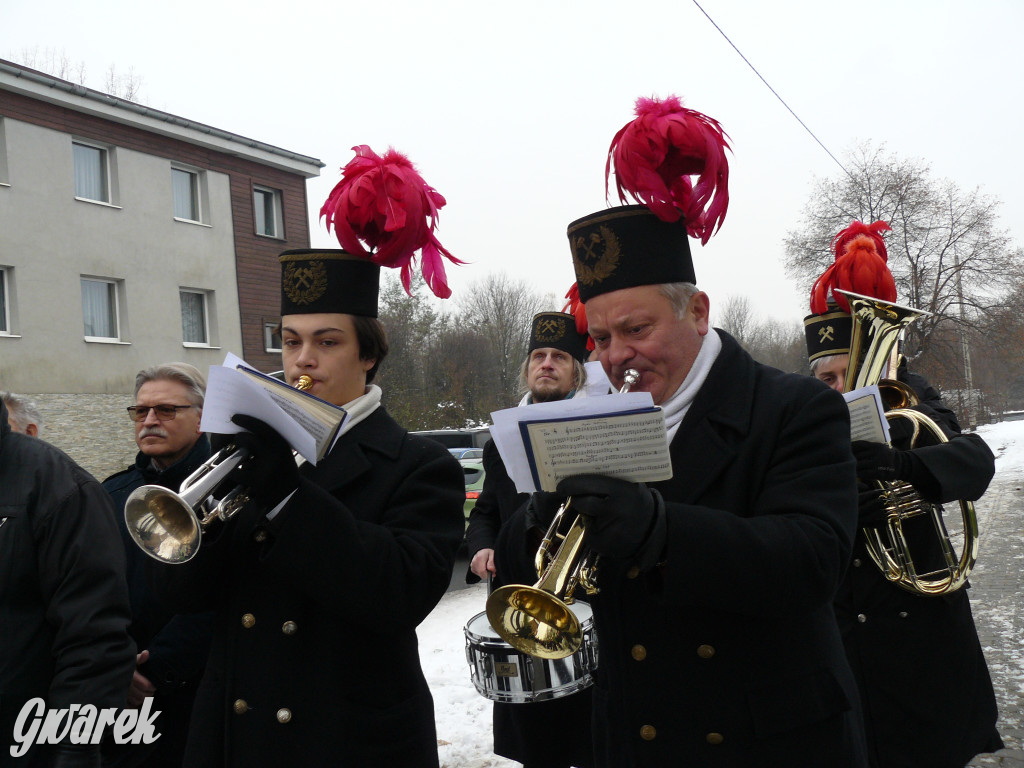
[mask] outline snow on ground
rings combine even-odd
[[[492,752],[491,702],[478,694],[471,681],[466,655],[464,628],[472,617],[484,610],[487,588],[482,584],[449,592],[418,629],[422,665],[433,694],[441,768],[514,768],[518,763],[495,756]],[[1024,420],[981,426],[978,431],[996,454],[996,481],[1022,480],[1021,473],[1024,468]],[[1024,665],[1008,659],[1010,676],[1019,676]],[[1009,620],[1007,630],[1012,633],[1015,621]],[[1024,686],[1024,680],[1009,683]],[[993,667],[993,678],[1000,673]]]

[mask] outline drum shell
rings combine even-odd
[[[580,621],[583,640],[579,649],[572,655],[562,659],[551,660],[534,657],[513,648],[492,629],[484,612],[475,615],[464,628],[467,658],[473,683],[479,694],[493,701],[509,703],[527,703],[550,700],[570,695],[593,684],[593,674],[597,667],[598,657],[597,638],[593,626],[592,610],[588,604],[576,601],[571,607]]]

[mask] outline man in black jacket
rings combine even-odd
[[[176,768],[181,765],[193,702],[206,661],[212,634],[212,612],[194,615],[176,614],[158,599],[146,576],[147,556],[128,533],[123,512],[129,495],[142,485],[158,485],[177,492],[183,481],[211,456],[209,441],[199,428],[204,400],[205,378],[194,366],[179,362],[154,366],[138,372],[135,383],[135,404],[127,409],[134,426],[136,442],[140,449],[133,466],[107,478],[102,484],[114,502],[128,565],[127,571],[133,621],[129,629],[137,647],[137,667],[126,695],[129,706],[140,707],[146,696],[154,696],[153,710],[161,712],[155,723],[162,738],[152,744],[115,745],[109,741],[105,744],[105,764],[114,768],[129,768],[137,766]]]
[[[30,699],[42,699],[48,712],[92,705],[98,709],[121,710],[134,663],[134,648],[127,631],[130,615],[123,554],[110,500],[96,481],[63,453],[45,442],[10,430],[5,403],[0,401],[0,664],[0,765],[11,765],[16,723]],[[71,744],[66,737],[62,744],[32,746],[12,764],[33,768],[98,768],[99,744]]]
[[[289,764],[437,768],[438,756],[432,697],[419,661],[416,628],[445,594],[464,529],[464,486],[462,469],[444,446],[399,427],[381,404],[381,389],[371,383],[388,350],[384,329],[376,318],[379,268],[368,260],[340,251],[303,250],[282,253],[282,363],[288,384],[308,376],[310,394],[347,411],[343,428],[329,452],[314,464],[297,465],[290,445],[263,421],[237,414],[233,420],[247,430],[230,438],[252,453],[230,479],[245,488],[250,502],[230,521],[209,531],[196,557],[183,565],[154,565],[163,592],[183,610],[216,610],[214,640],[192,720],[185,764],[192,768]]]
[[[494,753],[519,761],[525,768],[571,766],[589,768],[593,763],[590,724],[591,693],[587,689],[546,701],[506,703],[495,701],[493,713]],[[533,318],[527,357],[521,366],[520,381],[525,391],[520,405],[566,399],[582,391],[586,382],[586,337],[577,332],[575,317],[559,312],[541,312]],[[467,582],[474,583],[489,576],[494,576],[493,589],[507,583],[496,570],[494,562],[494,544],[503,523],[530,498],[527,494],[518,494],[493,441],[489,440],[484,448],[483,461],[485,472],[484,488],[471,514],[466,534],[467,550],[471,558]]]
[[[940,504],[961,501],[970,503],[983,495],[995,471],[993,454],[979,434],[962,434],[957,419],[926,380],[908,370],[904,361],[896,370],[896,379],[919,401],[910,407],[932,420],[948,443],[924,429],[912,443],[912,426],[904,417],[890,421],[890,445],[859,440],[852,443],[860,482],[858,525],[852,560],[833,602],[847,654],[857,680],[863,706],[871,768],[900,768],[919,765],[931,768],[960,768],[979,753],[996,751],[1003,746],[996,728],[998,706],[973,618],[966,585],[946,595],[923,595],[890,583],[868,554],[866,530],[885,526],[887,517],[877,483],[909,483],[924,502]],[[844,294],[828,295],[834,288],[875,298],[878,280],[867,284],[847,283],[841,275],[865,274],[858,266],[874,263],[884,278],[888,274],[881,232],[889,227],[880,221],[868,226],[856,222],[835,237],[835,251],[844,268],[827,272],[816,284],[825,309],[804,318],[811,374],[840,393],[852,389],[869,363],[863,358],[850,365],[851,338],[855,324]],[[930,516],[920,516],[901,523],[917,571],[936,588],[941,582],[939,569],[946,566]],[[864,333],[888,314],[860,322]],[[895,298],[894,282],[883,300],[890,304]],[[868,334],[859,347],[870,347]]]

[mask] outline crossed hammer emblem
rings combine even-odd
[[[834,341],[834,329],[831,325],[823,327],[819,331],[820,342],[830,341]]]

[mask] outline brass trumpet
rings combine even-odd
[[[540,579],[532,586],[509,584],[492,592],[486,601],[486,613],[491,627],[510,645],[517,650],[542,659],[561,659],[574,654],[584,641],[580,622],[568,605],[574,602],[573,593],[579,585],[589,594],[597,594],[597,555],[584,549],[585,526],[581,515],[576,515],[566,533],[560,533],[561,525],[572,505],[569,497],[556,513],[535,555],[535,565]],[[619,392],[624,393],[639,381],[640,373],[632,368],[624,372],[624,383]],[[556,550],[550,551],[556,539],[560,541]]]
[[[177,493],[158,485],[144,485],[132,492],[126,502],[124,513],[127,529],[133,540],[148,556],[165,563],[180,564],[191,560],[199,550],[202,532],[215,520],[226,521],[235,516],[249,501],[248,492],[241,486],[235,486],[218,499],[213,494],[230,473],[250,455],[247,450],[228,445],[212,456],[183,481]],[[313,385],[310,376],[301,375],[294,387],[305,392]]]
[[[911,485],[903,481],[889,482],[876,481],[888,516],[884,526],[864,528],[868,555],[889,581],[906,590],[921,595],[941,595],[956,591],[965,584],[978,555],[978,524],[973,502],[959,499],[963,533],[963,543],[959,555],[953,545],[944,520],[942,505],[925,501]],[[847,297],[852,311],[853,327],[845,390],[849,391],[878,383],[886,405],[886,419],[890,422],[905,420],[911,424],[911,448],[917,447],[919,437],[926,433],[934,443],[946,443],[948,439],[934,420],[910,407],[918,403],[918,398],[911,388],[896,380],[882,378],[894,356],[895,346],[905,328],[912,322],[929,313],[840,290]],[[918,517],[928,518],[938,542],[941,564],[919,573],[904,531],[905,523]]]

